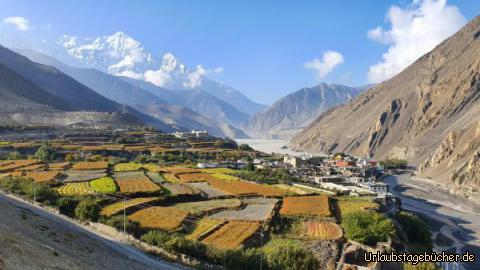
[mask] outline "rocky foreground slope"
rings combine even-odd
[[[377,158],[383,158],[390,156],[405,158],[419,167],[422,175],[445,181],[459,190],[475,190],[480,183],[480,20],[479,15],[453,36],[442,43],[390,80],[386,81],[357,97],[347,104],[339,106],[323,114],[291,141],[291,147],[296,150],[307,150],[317,152],[347,152],[360,155],[371,155]]]

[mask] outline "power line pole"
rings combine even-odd
[[[263,244],[263,221],[261,221],[261,225],[260,238],[260,245],[262,248]],[[260,270],[264,269],[263,268],[263,252],[261,252],[260,255]]]
[[[124,240],[126,240],[126,199],[125,194],[123,199],[124,201],[123,217],[123,226]]]
[[[37,182],[33,181],[33,194],[34,192],[33,196],[34,194],[33,198],[34,204],[36,201],[36,183]]]

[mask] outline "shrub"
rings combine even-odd
[[[62,197],[58,199],[57,204],[59,211],[63,214],[72,217],[75,215],[75,209],[77,206],[79,202],[79,199],[74,197]]]
[[[345,232],[345,236],[348,238],[361,243],[374,246],[378,242],[382,242],[387,241],[395,235],[395,229],[393,223],[383,215],[372,211],[354,211],[343,216],[341,224]]]
[[[101,220],[101,222],[107,225],[115,228],[120,231],[123,231],[124,227],[124,219],[122,215],[118,215],[109,218],[105,218]],[[141,228],[139,223],[126,219],[125,220],[125,226],[126,232],[135,236],[135,237],[139,237],[142,233],[143,231]]]
[[[407,235],[408,239],[410,243],[414,244],[418,252],[428,252],[432,250],[433,245],[431,232],[427,224],[417,216],[411,213],[405,212],[400,212],[396,214],[395,218],[400,224]]]
[[[23,156],[17,151],[13,151],[9,153],[7,157],[8,160],[14,160],[23,159]]]
[[[34,193],[36,193],[36,201],[49,204],[54,204],[58,197],[55,191],[49,187],[45,185],[40,184],[36,184],[34,190],[34,183],[30,179],[21,177],[7,177],[3,178],[0,178],[0,187],[10,191],[16,194],[23,195],[30,199],[34,199]]]
[[[442,268],[438,268],[434,263],[428,262],[421,262],[416,265],[414,265],[410,263],[405,263],[404,265],[404,269],[407,270],[439,270]]]
[[[96,198],[87,197],[79,202],[75,209],[75,216],[80,219],[85,220],[97,221],[99,217],[99,214],[101,209],[99,205],[99,200],[95,199]]]
[[[301,270],[306,269],[319,269],[319,262],[315,258],[312,253],[297,245],[287,243],[283,245],[277,245],[265,248],[264,250],[267,262],[270,269],[278,270],[283,269]]]

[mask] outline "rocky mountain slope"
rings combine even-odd
[[[0,101],[2,105],[0,109],[2,113],[0,117],[1,122],[5,124],[40,124],[71,125],[76,124],[99,125],[99,124],[116,126],[143,125],[148,124],[165,131],[171,131],[175,129],[159,120],[130,108],[128,114],[121,114],[123,106],[104,97],[56,69],[52,67],[32,62],[27,58],[0,46],[0,74],[1,88],[0,93],[1,97]]]
[[[459,190],[479,188],[480,117],[480,16],[474,19],[453,36],[444,41],[433,50],[423,56],[399,74],[362,94],[345,105],[341,105],[324,113],[291,141],[291,148],[298,150],[306,150],[318,152],[348,152],[360,155],[369,154],[377,158],[394,156],[407,159],[414,164],[419,166],[422,175],[447,182]]]
[[[258,138],[290,138],[313,121],[317,117],[323,112],[332,107],[346,102],[361,92],[361,88],[356,88],[340,85],[323,83],[317,86],[309,88],[303,88],[280,99],[264,111],[254,115],[246,122],[242,126],[250,136]]]
[[[165,100],[172,105],[177,105],[186,107],[208,118],[221,123],[228,123],[233,126],[236,127],[249,118],[249,115],[240,111],[228,103],[223,101],[215,96],[204,91],[195,89],[177,90],[171,90],[160,87],[149,82],[123,77],[124,80],[149,92]]]
[[[227,116],[221,114],[225,108],[230,108],[230,106],[217,99],[206,94],[202,95],[213,102],[221,103],[225,106],[219,109],[220,113],[210,113],[206,115],[217,117],[221,115],[220,122],[204,116],[184,106],[194,107],[205,103],[196,98],[192,99],[190,93],[198,90],[184,90],[188,93],[182,95],[177,91],[165,89],[146,82],[131,80],[111,75],[95,69],[87,68],[79,68],[71,67],[49,56],[35,51],[27,50],[19,50],[19,53],[27,57],[31,60],[43,64],[53,66],[100,94],[112,100],[122,104],[126,104],[144,113],[152,116],[180,130],[189,130],[194,129],[207,130],[213,135],[221,137],[226,137],[243,138],[247,137],[243,132],[225,123],[226,119],[231,115]],[[248,117],[233,109],[232,116],[235,116],[235,111],[243,117]],[[206,108],[218,108],[218,106],[211,105]],[[188,104],[186,100],[192,100]]]

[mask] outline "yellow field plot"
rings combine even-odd
[[[198,222],[193,232],[192,232],[185,238],[192,240],[201,240],[206,235],[212,231],[218,228],[226,223],[226,221],[224,221],[216,219],[208,218],[204,218]]]
[[[128,216],[129,220],[135,221],[139,223],[143,228],[154,229],[173,230],[177,229],[181,227],[184,220],[188,216],[188,212],[176,208],[170,207],[166,207],[154,206],[136,212]]]
[[[363,210],[378,209],[379,205],[376,203],[370,198],[347,197],[346,197],[337,197],[336,199],[340,214],[343,215],[360,210]]]
[[[176,183],[180,181],[174,174],[170,173],[166,173],[162,174],[166,181],[173,183]]]
[[[132,171],[137,171],[141,169],[143,164],[130,162],[128,163],[119,163],[114,166],[114,170],[115,172]]]
[[[92,190],[88,182],[79,182],[77,183],[68,183],[64,185],[57,189],[58,194],[65,196],[86,195],[93,194],[95,193],[93,189]]]
[[[316,193],[310,190],[285,184],[276,184],[272,186],[285,190],[294,193],[294,194],[303,195],[315,194]]]
[[[137,171],[143,169],[147,170],[151,172],[161,172],[162,168],[156,164],[144,164],[138,163],[131,162],[127,163],[120,163],[115,165],[114,167],[114,171],[118,172],[129,171]]]
[[[194,173],[198,173],[202,171],[200,170],[195,168],[181,167],[163,167],[163,171],[164,170],[168,172],[172,173],[176,175]]]
[[[74,164],[73,167],[74,170],[98,170],[107,169],[108,167],[108,162],[102,161],[99,161],[95,162],[79,162]]]
[[[304,231],[303,235],[313,239],[328,240],[335,240],[341,238],[343,235],[342,228],[341,230],[340,226],[332,222],[320,221],[309,220],[303,222]]]
[[[100,213],[102,216],[110,216],[114,215],[123,211],[124,207],[127,209],[147,203],[149,203],[155,201],[159,199],[158,197],[147,197],[145,198],[137,198],[129,200],[127,200],[124,205],[124,201],[120,201],[102,208],[102,209]]]
[[[45,183],[53,181],[58,177],[60,176],[60,173],[57,171],[45,171],[43,172],[30,172],[26,174],[26,177],[30,178],[34,181],[38,183]]]
[[[329,217],[333,215],[330,209],[329,197],[325,195],[318,195],[316,196],[308,196],[286,197],[284,198],[282,207],[279,213],[284,216],[312,216]]]
[[[200,170],[205,173],[209,173],[213,174],[217,173],[226,174],[232,174],[236,172],[235,170],[228,168],[209,168],[205,169]]]
[[[225,225],[201,241],[205,244],[213,246],[220,249],[235,249],[241,247],[245,241],[251,237],[259,230],[260,226],[258,222],[231,221]]]

